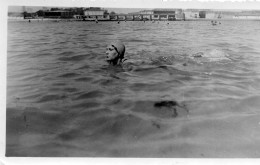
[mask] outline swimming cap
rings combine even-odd
[[[125,49],[125,45],[120,41],[114,41],[116,42],[112,42],[111,44],[115,49],[118,53],[119,54],[119,58],[122,59],[124,58]]]

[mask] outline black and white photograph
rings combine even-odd
[[[5,113],[5,146],[4,157],[48,157],[57,158],[62,157],[103,158],[260,158],[260,1],[235,0],[233,1],[181,0],[76,0],[52,1],[48,0],[36,1],[28,0],[20,1],[12,0],[8,5],[6,11],[6,39],[6,60]]]

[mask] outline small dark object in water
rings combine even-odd
[[[120,21],[118,21],[118,24],[120,24]]]
[[[184,63],[183,66],[187,66],[187,63]]]
[[[175,118],[178,116],[177,110],[176,107],[177,106],[181,107],[180,106],[176,101],[160,101],[162,102],[158,102],[154,104],[154,107],[160,108],[163,107],[171,108],[168,110],[171,110],[172,114],[171,116]]]
[[[165,107],[169,109],[167,110],[170,110],[172,114],[170,115],[174,118],[175,118],[179,115],[177,109],[177,107],[181,108],[181,109],[186,111],[188,113],[189,111],[186,106],[185,104],[181,105],[176,101],[172,100],[174,101],[162,101],[154,103],[154,107],[158,108],[162,108]]]
[[[198,58],[203,56],[203,53],[201,52],[197,52],[199,53],[193,54],[193,57]]]
[[[178,106],[178,103],[175,101],[160,101],[162,102],[158,102],[154,104],[154,107],[167,107]]]
[[[154,122],[152,122],[152,125],[159,129],[161,128],[159,124]]]

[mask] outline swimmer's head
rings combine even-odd
[[[114,42],[113,42],[107,46],[106,53],[106,58],[107,62],[109,62],[111,64],[116,65],[121,63],[123,58],[124,58],[125,48],[124,44],[122,42],[118,41]]]

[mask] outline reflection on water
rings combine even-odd
[[[260,28],[258,21],[223,21],[221,25],[213,26],[208,21],[194,22],[162,22],[158,24],[139,22],[102,22],[98,24],[90,22],[56,22],[44,21],[30,22],[8,22],[7,83],[7,143],[6,156],[76,156],[99,157],[259,157],[260,133],[259,116],[260,99],[259,48]],[[106,45],[117,38],[126,44],[126,58],[142,61],[150,61],[150,63],[136,63],[133,70],[125,70],[119,67],[110,67],[104,62]]]

